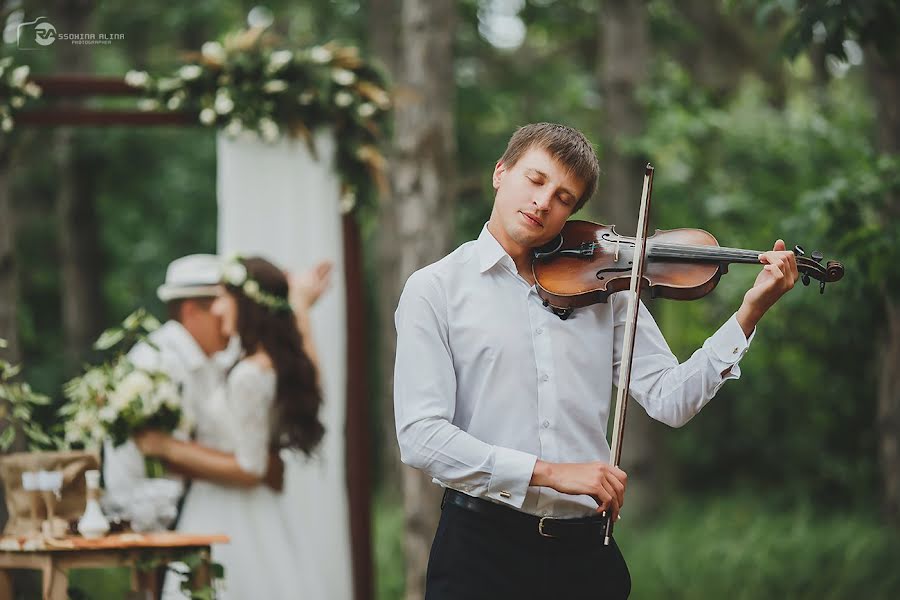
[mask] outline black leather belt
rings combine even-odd
[[[602,541],[605,533],[606,517],[600,515],[582,518],[564,519],[532,515],[482,499],[470,496],[449,488],[445,490],[442,506],[448,504],[489,517],[505,526],[548,538],[585,541],[592,540]]]

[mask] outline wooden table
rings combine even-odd
[[[165,563],[176,561],[187,552],[200,552],[202,560],[200,567],[194,570],[194,589],[201,589],[211,584],[210,561],[211,544],[228,543],[229,539],[226,535],[195,535],[172,532],[114,534],[91,540],[80,537],[73,537],[47,542],[43,548],[26,549],[22,538],[0,537],[0,600],[13,600],[13,591],[8,569],[33,569],[42,571],[43,600],[66,600],[68,596],[68,573],[70,569],[89,568],[131,567],[131,590],[145,593],[146,598],[155,599],[159,592],[160,574],[165,568]],[[164,566],[145,571],[137,568],[139,561],[162,560]],[[14,550],[14,542],[18,542],[19,548]]]

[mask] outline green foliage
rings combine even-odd
[[[891,221],[877,219],[874,206],[896,179],[877,175],[879,161],[869,138],[874,111],[854,79],[830,82],[826,95],[813,93],[800,64],[782,107],[771,103],[764,83],[749,75],[726,103],[713,101],[677,64],[662,60],[643,96],[649,117],[645,134],[631,145],[631,151],[648,157],[657,168],[654,184],[656,226],[667,228],[703,225],[725,246],[766,250],[779,237],[847,263],[845,279],[828,287],[824,296],[799,285],[765,317],[742,365],[742,381],[728,384],[688,427],[666,438],[678,479],[691,486],[723,488],[749,481],[776,487],[783,498],[846,496],[868,502],[876,495],[874,366],[877,357],[871,342],[878,329],[879,303],[860,291],[896,275],[889,256],[884,256],[879,279],[862,267],[897,236],[890,235]],[[685,358],[738,307],[757,270],[734,264],[713,294],[695,303],[654,302],[661,325],[676,353]],[[860,219],[880,228],[875,246],[848,243]]]
[[[63,442],[53,431],[49,431],[33,418],[35,408],[50,405],[50,397],[33,391],[28,383],[16,380],[22,369],[22,365],[14,365],[5,360],[0,359],[0,422],[4,422],[4,428],[0,435],[0,451],[5,452],[10,448],[15,440],[17,429],[22,429],[28,442],[28,449],[34,451],[59,448]],[[0,348],[6,348],[6,340],[0,338]]]
[[[813,44],[821,43],[827,53],[842,58],[846,58],[845,40],[855,39],[862,45],[870,44],[885,56],[891,56],[898,50],[896,33],[900,24],[900,6],[892,0],[767,0],[758,2],[757,20],[764,22],[775,12],[786,12],[794,19],[784,38],[784,49],[788,55],[794,57],[809,49]]]
[[[380,600],[393,600],[403,598],[405,587],[405,568],[403,542],[404,516],[402,504],[391,500],[384,494],[376,498],[373,510],[373,545],[376,598]]]
[[[163,566],[167,566],[169,570],[181,577],[181,591],[187,595],[191,600],[214,600],[216,596],[216,588],[219,582],[224,582],[225,569],[222,564],[211,560],[209,553],[205,550],[186,550],[165,559],[154,556],[145,557],[138,561],[136,568],[142,571],[155,570]],[[208,568],[212,583],[201,588],[197,586],[197,577],[200,569]]]
[[[675,501],[657,523],[645,525],[629,522],[627,512],[616,528],[616,539],[627,561],[633,582],[632,596],[638,598],[755,600],[759,598],[823,599],[862,598],[895,598],[900,596],[900,573],[896,568],[900,555],[900,535],[882,527],[876,518],[868,514],[829,513],[824,515],[806,503],[784,509],[775,509],[758,495],[747,495],[695,502],[687,497]]]

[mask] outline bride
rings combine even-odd
[[[318,379],[316,357],[309,329],[308,310],[327,286],[330,267],[326,262],[291,283],[281,270],[262,258],[234,259],[224,266],[222,290],[210,310],[220,318],[223,335],[239,337],[244,355],[229,374],[225,391],[213,396],[198,414],[196,442],[184,442],[157,431],[145,431],[134,439],[145,455],[158,456],[193,480],[180,517],[177,530],[194,533],[226,533],[231,543],[213,546],[213,560],[225,566],[225,591],[217,597],[228,599],[263,598],[322,598],[326,594],[313,556],[303,554],[312,545],[293,524],[297,522],[280,493],[263,485],[272,452],[287,448],[311,454],[325,434],[318,415],[322,400]],[[176,597],[177,582],[168,577],[165,598]]]

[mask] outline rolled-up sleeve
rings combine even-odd
[[[734,314],[689,358],[680,364],[670,349],[652,316],[644,305],[640,303],[629,392],[640,403],[651,417],[674,427],[682,426],[695,416],[728,380],[740,378],[739,362],[747,351],[755,333],[747,339]],[[614,382],[618,383],[619,368],[621,363],[621,345],[625,326],[627,294],[617,294],[615,333],[616,346],[614,350]]]
[[[421,470],[446,485],[476,496],[481,496],[518,508],[523,504],[537,458],[531,454],[485,443],[453,424],[456,402],[457,384],[449,341],[446,296],[434,276],[426,270],[414,273],[407,281],[396,312],[397,348],[394,375],[394,402],[396,427],[402,462]]]

